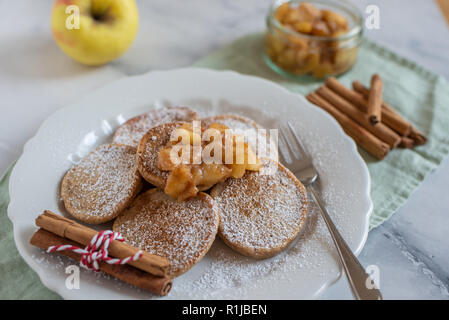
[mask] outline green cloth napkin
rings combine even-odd
[[[26,263],[17,251],[13,237],[13,229],[12,224],[7,215],[7,208],[9,201],[9,193],[8,191],[10,175],[12,170],[12,166],[0,180],[0,299],[56,299],[61,298],[57,294],[51,291],[44,286],[39,279],[38,275]]]
[[[371,41],[365,39],[361,44],[357,62],[351,70],[338,79],[350,87],[352,80],[359,80],[365,84],[369,84],[371,75],[376,72],[380,74],[384,82],[384,97],[389,103],[428,137],[429,141],[426,145],[411,150],[405,149],[398,149],[391,151],[383,161],[377,161],[363,150],[359,148],[360,153],[366,162],[371,176],[371,195],[374,205],[374,210],[370,220],[370,229],[378,226],[388,219],[407,199],[429,172],[436,168],[449,151],[449,85],[445,79]],[[231,70],[268,79],[281,85],[294,92],[305,95],[320,86],[322,82],[309,79],[298,82],[286,79],[278,75],[267,66],[262,58],[263,46],[263,33],[257,33],[242,38],[195,63],[194,66],[221,70]]]
[[[383,161],[376,161],[361,149],[360,152],[367,163],[372,178],[371,193],[374,204],[374,209],[369,226],[374,228],[389,218],[406,200],[430,171],[436,168],[449,151],[449,112],[445,108],[449,103],[449,86],[444,79],[372,42],[365,40],[360,48],[358,61],[352,70],[340,78],[348,86],[352,80],[357,79],[367,84],[372,74],[378,71],[385,83],[385,99],[430,138],[428,144],[412,150],[401,149],[392,151]],[[55,299],[60,297],[46,288],[41,284],[36,273],[28,267],[17,251],[13,240],[12,225],[7,216],[7,206],[9,201],[8,186],[11,168],[0,181],[0,299]],[[321,82],[311,81],[294,82],[284,79],[270,70],[262,60],[263,42],[263,34],[255,34],[243,38],[197,62],[194,66],[223,70],[228,69],[269,79],[297,93],[306,94],[319,86]]]

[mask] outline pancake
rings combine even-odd
[[[304,225],[307,216],[308,208],[306,190],[299,180],[285,167],[272,161],[264,160],[264,166],[260,172],[251,172],[247,171],[241,179],[229,179],[222,183],[216,185],[211,191],[211,195],[216,202],[220,212],[220,224],[218,234],[228,246],[241,254],[259,259],[272,257],[286,248],[295,238]],[[271,174],[264,174],[264,170],[269,170],[270,166],[278,170],[273,170]]]
[[[141,139],[148,130],[156,126],[166,123],[180,121],[191,121],[197,119],[197,113],[193,110],[187,107],[165,107],[167,108],[156,109],[129,119],[118,128],[114,134],[112,139],[114,143],[129,145],[137,148]]]
[[[204,193],[200,193],[195,197],[183,202],[178,202],[157,189],[152,189],[138,196],[129,208],[122,213],[115,221],[113,225],[113,230],[121,233],[127,243],[151,253],[167,258],[172,263],[168,274],[173,277],[181,275],[202,259],[211,247],[217,232],[219,221],[219,215],[217,207],[211,197]]]
[[[99,224],[113,219],[124,209],[130,204],[140,190],[142,184],[142,180],[137,168],[135,161],[135,157],[136,149],[132,147],[118,144],[106,144],[100,146],[90,153],[68,171],[62,180],[61,189],[61,194],[65,207],[70,214],[81,221],[92,224]]]
[[[166,146],[170,139],[171,134],[174,129],[182,125],[182,122],[173,122],[171,123],[163,124],[150,129],[143,137],[138,147],[136,156],[137,168],[144,179],[148,182],[159,188],[164,189],[169,173],[169,171],[163,171],[158,168],[157,164],[159,151]]]

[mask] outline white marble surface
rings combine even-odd
[[[28,0],[0,0],[0,10],[3,14],[0,24],[0,172],[2,172],[20,155],[23,145],[36,131],[43,120],[54,111],[96,88],[119,78],[156,69],[167,69],[189,65],[198,59],[246,33],[263,29],[265,14],[270,0],[191,0],[187,2],[172,0],[138,1],[141,22],[138,35],[132,47],[123,57],[111,64],[100,68],[91,68],[80,66],[62,54],[53,42],[49,27],[51,0],[32,1]],[[449,163],[446,159],[437,171],[431,174],[407,203],[391,220],[371,232],[365,248],[359,258],[364,265],[376,264],[380,269],[381,289],[386,299],[449,299],[449,226],[447,214],[449,207],[446,191],[449,186]],[[358,4],[363,11],[367,4],[378,4],[381,10],[381,30],[366,32],[367,36],[378,41],[399,53],[422,64],[428,68],[449,78],[449,29],[433,0],[396,0],[392,1],[370,0],[357,0]],[[324,299],[351,299],[347,282],[343,279],[323,294]]]

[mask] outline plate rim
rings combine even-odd
[[[108,87],[116,85],[120,82],[132,81],[141,78],[150,77],[162,73],[195,72],[204,73],[213,76],[219,76],[240,77],[248,80],[261,82],[276,87],[285,94],[294,96],[300,99],[314,112],[316,112],[332,123],[340,133],[345,142],[349,144],[353,154],[361,166],[366,184],[365,189],[363,193],[368,203],[367,211],[364,217],[363,235],[361,240],[354,252],[357,257],[360,254],[367,240],[369,228],[369,223],[373,210],[373,203],[370,195],[371,191],[371,179],[367,165],[358,151],[355,141],[348,136],[337,121],[330,115],[320,108],[315,107],[301,94],[293,92],[277,83],[266,79],[229,70],[215,70],[198,67],[188,67],[166,70],[157,70],[151,71],[138,75],[122,77],[85,93],[79,99],[56,110],[41,123],[36,132],[24,145],[22,153],[14,165],[11,174],[8,187],[10,198],[7,210],[8,217],[12,223],[14,240],[18,252],[28,265],[37,273],[42,284],[50,290],[55,292],[64,299],[74,299],[67,295],[67,291],[62,291],[60,286],[54,284],[45,274],[45,269],[38,265],[34,259],[26,253],[21,241],[17,241],[19,237],[17,225],[18,221],[14,216],[13,212],[16,201],[13,190],[14,182],[24,156],[32,144],[37,141],[44,128],[50,124],[59,114],[78,107],[80,101],[84,99],[90,94],[99,90],[104,90]],[[337,282],[342,277],[342,266],[339,264],[339,273],[336,278],[326,281],[312,296],[313,300],[317,298],[328,288]]]

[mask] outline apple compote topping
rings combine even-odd
[[[188,123],[180,126],[173,131],[169,143],[159,151],[157,165],[160,170],[169,172],[164,191],[167,194],[182,201],[194,196],[200,191],[209,189],[216,184],[222,182],[228,178],[240,178],[245,174],[246,170],[257,171],[261,168],[261,164],[252,148],[246,143],[243,135],[232,134],[228,127],[221,124],[213,123],[205,130]]]

